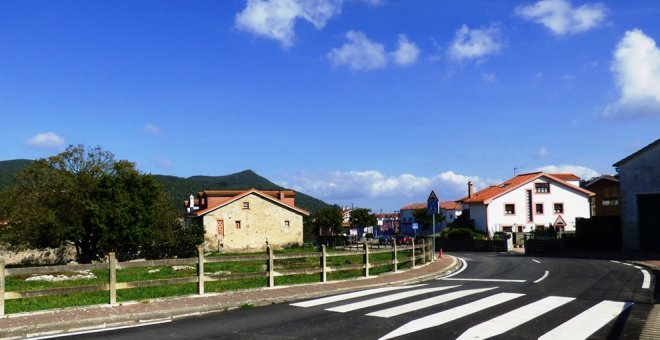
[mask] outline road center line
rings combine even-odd
[[[538,283],[545,279],[549,274],[549,271],[545,271],[544,275],[540,278],[532,282],[534,283]]]
[[[532,261],[537,263],[540,264],[541,262],[535,259],[532,259]]]
[[[456,281],[466,281],[487,282],[516,282],[521,283],[526,282],[526,280],[510,279],[488,279],[468,278],[444,278],[441,280]]]

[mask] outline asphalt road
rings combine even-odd
[[[419,338],[436,339],[482,339],[490,337],[502,339],[570,339],[586,338],[595,339],[637,339],[652,305],[652,277],[636,267],[611,261],[518,256],[506,254],[480,253],[458,253],[452,254],[465,261],[465,268],[449,277],[417,285],[370,290],[289,304],[281,304],[257,308],[250,308],[181,319],[166,323],[71,336],[75,338],[118,339],[384,339],[390,338],[411,339]]]

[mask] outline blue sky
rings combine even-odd
[[[533,1],[310,0],[234,1],[0,1],[0,160],[47,157],[63,150],[68,144],[100,145],[120,159],[134,161],[143,172],[178,176],[225,175],[249,168],[275,182],[330,202],[392,212],[406,203],[424,201],[432,189],[445,201],[462,197],[469,179],[479,188],[511,177],[514,171],[569,171],[586,178],[615,171],[610,165],[660,137],[660,1],[598,2],[555,0]]]

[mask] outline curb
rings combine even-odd
[[[429,274],[383,283],[366,284],[358,287],[350,287],[318,291],[311,293],[294,294],[280,297],[265,298],[254,300],[243,300],[227,303],[190,307],[182,307],[154,312],[153,311],[129,314],[120,314],[113,316],[107,316],[76,320],[69,323],[64,323],[60,320],[45,324],[34,324],[5,328],[0,333],[1,339],[20,339],[30,337],[35,337],[104,329],[108,328],[136,326],[160,322],[165,322],[180,318],[237,309],[245,305],[250,305],[258,307],[263,306],[331,295],[345,292],[377,287],[395,285],[401,285],[420,282],[448,275],[459,269],[463,265],[454,256],[446,255],[452,258],[452,263],[441,270]],[[153,300],[151,301],[182,299],[191,297],[174,297]],[[426,264],[416,268],[423,268],[431,264]],[[281,286],[277,288],[285,288],[291,286]],[[100,307],[104,309],[113,307]],[[347,281],[341,280],[336,283]],[[94,309],[99,307],[90,306]],[[312,285],[320,285],[316,283]]]

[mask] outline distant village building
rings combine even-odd
[[[491,186],[473,193],[472,183],[468,182],[468,195],[460,200],[464,208],[469,209],[470,218],[474,221],[475,230],[485,232],[491,236],[496,232],[530,232],[536,229],[544,229],[551,226],[558,230],[575,231],[575,219],[579,217],[590,218],[590,197],[595,194],[578,186],[580,178],[572,174],[551,174],[539,172],[518,175],[500,184]]]
[[[591,209],[592,216],[620,216],[621,212],[620,207],[619,178],[609,175],[604,175],[595,178],[584,184],[584,188],[594,193],[595,195],[591,197]]]
[[[623,248],[628,249],[639,249],[660,250],[660,138],[652,143],[614,164],[619,176],[620,186],[622,235]]]
[[[233,190],[207,190],[199,193],[195,199],[192,195],[185,203],[188,212],[187,217],[187,223],[197,223],[203,225],[205,230],[205,241],[204,245],[206,250],[229,251],[253,251],[265,249],[266,243],[274,247],[284,247],[290,245],[301,245],[303,241],[303,217],[310,214],[306,211],[295,206],[295,193],[291,191],[261,191],[253,189],[247,191]]]

